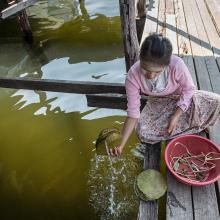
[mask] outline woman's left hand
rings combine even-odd
[[[178,116],[173,116],[170,121],[168,128],[168,133],[171,134],[174,129],[175,128],[179,118]]]
[[[170,121],[168,128],[168,134],[170,134],[174,131],[173,130],[176,126],[180,116],[183,114],[183,110],[179,107],[178,106]]]

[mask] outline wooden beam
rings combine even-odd
[[[138,41],[136,28],[135,13],[135,0],[119,0],[120,9],[120,13],[122,30],[124,47],[126,66],[126,70],[128,71],[133,64],[138,60],[139,54],[139,45]]]
[[[60,80],[38,79],[30,79],[18,78],[14,77],[12,78],[4,77],[0,77],[0,87],[5,88],[20,89],[35,90],[48,91],[61,92],[72,93],[85,94],[106,93],[113,93],[126,94],[124,84],[120,83],[110,83],[92,82],[74,81]]]
[[[122,94],[111,94],[107,93],[109,94],[88,94],[86,95],[87,99],[87,103],[89,107],[107,108],[114,109],[119,109],[126,110],[127,108],[127,96]],[[140,109],[142,110],[145,105],[146,105],[147,97],[145,96],[141,96],[141,105]]]
[[[14,4],[7,8],[1,11],[0,16],[0,18],[4,19],[19,12],[33,4],[39,0],[23,0],[19,2]]]

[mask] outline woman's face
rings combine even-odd
[[[148,79],[153,79],[159,75],[164,71],[165,67],[166,66],[160,66],[156,64],[143,61],[140,61],[141,70],[141,74],[142,74]]]

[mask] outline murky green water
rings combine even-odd
[[[1,208],[0,219],[26,219],[36,220],[43,219],[136,219],[138,210],[138,200],[133,193],[133,182],[136,176],[142,169],[143,162],[138,156],[136,149],[138,142],[134,134],[131,138],[122,157],[113,160],[113,168],[109,164],[108,157],[96,156],[94,149],[94,142],[100,130],[107,127],[121,128],[126,112],[119,110],[88,108],[85,95],[20,90],[0,89],[0,120],[0,202]],[[117,0],[101,1],[87,0],[84,6],[72,0],[50,0],[46,1],[39,1],[36,5],[29,8],[28,12],[35,39],[34,46],[30,47],[22,41],[21,35],[14,18],[0,23],[0,75],[5,76],[30,77],[35,78],[119,82],[123,82],[125,77],[125,67],[123,54],[118,5]]]

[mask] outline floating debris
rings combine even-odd
[[[101,132],[100,132],[96,142],[96,148],[97,154],[100,154],[107,155],[108,153],[106,149],[106,145],[109,147],[107,148],[112,148],[119,144],[119,142],[121,138],[121,134],[119,130],[115,128],[108,128],[101,130]]]
[[[92,75],[92,78],[97,79],[99,79],[104,76],[109,74],[110,73],[106,73],[104,74],[96,75]]]

